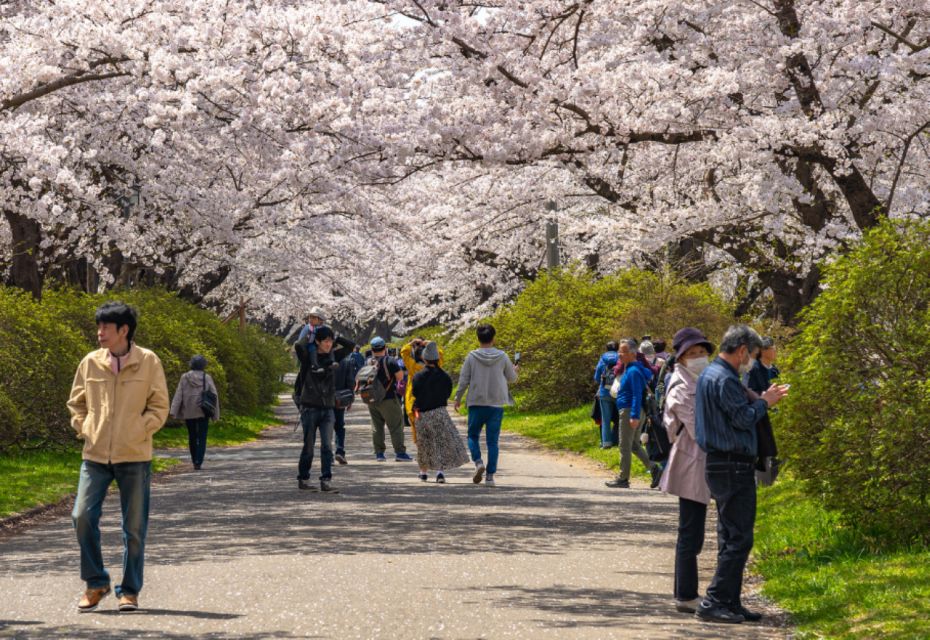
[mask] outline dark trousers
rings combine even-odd
[[[698,598],[698,557],[702,550],[704,539],[707,505],[702,503],[679,497],[679,523],[675,562],[674,593],[676,600],[683,601],[692,600]]]
[[[334,409],[334,416],[335,454],[340,454],[345,455],[345,442],[346,438],[345,415],[346,409]]]
[[[298,464],[298,480],[308,480],[314,455],[314,450],[317,432],[320,438],[321,480],[330,480],[332,476],[333,453],[332,449],[334,417],[334,410],[330,408],[324,408],[302,407],[300,414],[303,431],[304,441]]]
[[[741,593],[744,569],[753,545],[753,534],[756,512],[755,463],[747,461],[722,460],[709,453],[706,468],[706,479],[717,508],[718,557],[716,571],[707,592],[707,600],[732,607],[741,604]]]
[[[185,420],[188,431],[189,439],[189,449],[192,463],[198,466],[202,464],[204,459],[206,447],[209,418],[205,418],[189,419]]]

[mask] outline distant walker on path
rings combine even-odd
[[[190,370],[182,375],[172,401],[170,414],[175,418],[185,420],[189,437],[189,449],[194,470],[200,470],[204,460],[206,448],[209,420],[219,420],[220,414],[218,395],[214,380],[206,373],[207,361],[203,355],[195,355],[190,362]],[[211,392],[216,400],[215,410],[210,416],[206,416],[200,402],[205,390]]]

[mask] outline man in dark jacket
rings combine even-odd
[[[299,401],[304,440],[298,466],[298,488],[311,490],[309,479],[317,431],[319,431],[321,464],[320,487],[321,491],[333,491],[331,484],[333,455],[332,450],[336,400],[336,373],[339,367],[339,362],[352,352],[355,343],[341,337],[336,337],[330,326],[322,325],[315,330],[314,340],[317,354],[316,363],[312,363],[307,344],[307,338],[298,341],[294,347],[301,364],[301,377],[303,381]]]
[[[358,355],[357,346],[355,351],[339,361],[335,374],[335,391],[354,391],[355,385],[355,377],[358,370],[355,365],[353,355]],[[345,425],[345,415],[347,408],[336,407],[334,411],[335,453],[335,461],[342,465],[348,464],[345,449],[346,430]]]

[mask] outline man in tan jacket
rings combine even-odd
[[[151,475],[152,437],[165,423],[169,409],[169,397],[162,364],[153,352],[139,347],[132,342],[137,323],[136,310],[122,303],[108,302],[96,310],[97,336],[101,348],[88,354],[78,366],[68,404],[72,426],[84,443],[79,485],[72,516],[81,552],[81,576],[87,588],[78,605],[79,612],[93,611],[110,590],[110,577],[104,566],[100,542],[99,522],[103,503],[110,485],[115,480],[119,488],[124,542],[124,566],[122,582],[116,587],[120,611],[135,611],[138,607],[138,596],[143,584],[144,549],[148,519]]]

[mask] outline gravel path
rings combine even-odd
[[[93,639],[116,638],[401,638],[405,639],[544,638],[783,638],[789,635],[776,614],[769,623],[725,628],[702,623],[669,607],[677,508],[675,500],[641,486],[624,492],[604,488],[605,474],[577,458],[550,454],[515,436],[504,435],[497,488],[473,485],[468,470],[448,473],[449,484],[419,483],[414,463],[373,461],[366,410],[361,405],[349,412],[349,465],[335,467],[336,495],[297,491],[295,476],[299,439],[292,425],[270,430],[262,440],[239,448],[208,450],[203,471],[176,473],[155,483],[146,556],[146,580],[137,614],[117,614],[112,595],[92,614],[77,614],[76,603],[82,588],[77,547],[68,517],[60,515],[0,540],[0,637]],[[110,498],[104,508],[103,531],[104,557],[115,580],[120,574],[121,548],[117,499]],[[705,562],[712,562],[713,548],[705,550]],[[293,422],[296,415],[285,407],[284,416]]]

